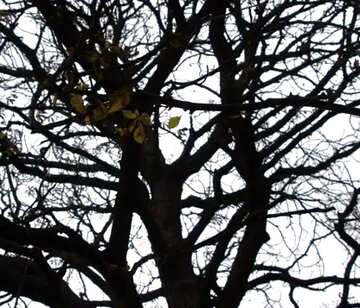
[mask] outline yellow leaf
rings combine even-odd
[[[84,106],[84,102],[82,96],[78,94],[72,94],[70,98],[70,103],[71,105],[77,113],[83,114],[86,113],[86,107]]]
[[[140,123],[139,123],[133,133],[134,140],[138,143],[142,144],[143,142],[144,144],[145,136],[145,131],[143,125]]]
[[[120,127],[116,128],[115,127],[114,133],[120,135],[121,137],[126,135],[126,133],[125,129],[124,129]]]
[[[108,111],[108,114],[116,112],[121,110],[125,108],[129,103],[130,98],[129,93],[127,90],[121,90],[123,91],[118,91],[113,94],[110,98],[110,103]]]
[[[176,128],[174,127],[178,126],[179,122],[180,122],[181,116],[175,116],[173,117],[172,117],[169,119],[168,126],[169,129]]]
[[[122,112],[125,118],[130,119],[136,119],[139,115],[139,113],[136,109],[135,111],[129,110],[123,110]]]
[[[124,101],[122,97],[116,97],[109,102],[111,102],[108,110],[107,111],[108,114],[114,113],[119,111],[123,109],[125,106]]]
[[[146,126],[151,126],[151,119],[149,115],[145,113],[143,113],[143,115],[142,113],[138,119],[140,121]]]

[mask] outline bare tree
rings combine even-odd
[[[346,0],[106,0],[3,0],[0,9],[0,143],[1,159],[0,274],[1,304],[19,307],[37,307],[41,304],[55,308],[132,307],[208,308],[263,307],[307,307],[320,291],[324,307],[359,307],[359,261],[360,247],[358,195],[360,191],[358,158],[359,140],[360,9],[358,1]]]

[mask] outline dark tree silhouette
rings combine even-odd
[[[134,308],[141,307],[199,308],[279,307],[359,307],[360,216],[357,201],[360,190],[358,157],[359,142],[360,6],[356,0],[103,0],[2,0],[0,10],[0,178],[0,275],[1,305],[15,307],[89,308],[98,307]]]

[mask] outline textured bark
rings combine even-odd
[[[153,247],[156,262],[162,279],[164,294],[168,301],[169,307],[179,308],[196,307],[208,307],[208,299],[206,295],[206,289],[202,280],[194,274],[191,258],[192,253],[191,248],[187,246],[187,242],[182,238],[180,218],[180,212],[181,182],[178,182],[176,174],[165,174],[160,180],[154,183],[151,188],[152,200],[149,209],[144,215],[144,221],[147,222],[147,228]]]

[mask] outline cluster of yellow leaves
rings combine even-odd
[[[140,144],[144,143],[146,137],[145,126],[150,126],[151,124],[151,120],[148,114],[142,113],[144,114],[139,114],[138,110],[133,111],[131,110],[122,110],[122,113],[124,117],[128,120],[129,124],[125,127],[119,127],[115,129],[115,132],[121,136],[122,137],[133,136],[134,140]]]
[[[128,90],[118,90],[120,91],[116,91],[110,96],[108,113],[113,113],[122,110],[128,106],[129,104],[130,99],[130,95]]]
[[[77,114],[83,116],[85,124],[89,124],[106,120],[109,115],[119,112],[122,113],[124,120],[124,127],[117,127],[114,132],[123,137],[133,136],[135,141],[141,144],[144,142],[146,135],[145,126],[151,126],[151,120],[148,114],[140,114],[138,110],[125,109],[129,104],[130,96],[128,90],[121,90],[113,93],[110,97],[108,102],[104,103],[100,103],[95,107],[86,106],[82,95],[78,94],[72,94],[70,97],[70,105]]]
[[[130,53],[127,47],[123,47],[115,45],[112,45],[105,41],[105,48],[102,48],[101,51],[91,50],[87,50],[81,51],[81,56],[89,62],[90,62],[93,67],[93,70],[98,80],[101,80],[103,77],[101,68],[105,68],[113,65],[118,57],[122,62],[126,60],[130,57]]]
[[[97,106],[86,106],[82,95],[74,93],[70,95],[70,104],[74,111],[78,114],[84,116],[86,125],[92,122],[98,122],[103,120],[107,118],[111,114],[115,113],[122,110],[128,106],[130,98],[129,92],[125,90],[116,91],[116,92],[112,94],[108,102],[104,103],[98,103]]]

